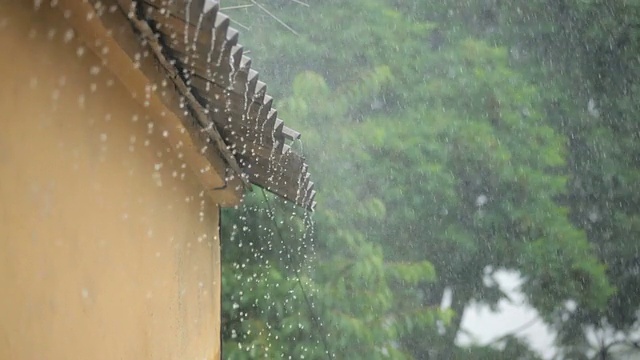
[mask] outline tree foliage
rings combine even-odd
[[[268,6],[300,34],[290,33],[264,12],[248,9],[234,17],[253,29],[243,35],[279,103],[281,116],[304,133],[304,148],[319,190],[313,233],[305,233],[306,218],[284,203],[269,211],[260,197],[250,197],[242,208],[227,213],[223,245],[223,299],[225,358],[324,358],[323,336],[329,334],[330,351],[336,358],[531,359],[538,358],[516,337],[508,337],[500,346],[460,346],[456,342],[463,313],[472,301],[495,307],[505,295],[492,277],[502,269],[517,271],[524,281],[520,289],[528,301],[558,333],[557,345],[565,357],[613,356],[613,348],[622,344],[632,348],[638,331],[640,199],[638,96],[640,73],[640,4],[636,1],[530,1],[436,2],[371,0],[327,1],[296,7],[289,1],[271,1]],[[450,309],[440,308],[445,291],[453,295]],[[310,314],[300,282],[309,293],[313,307]]]

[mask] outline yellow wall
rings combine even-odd
[[[219,355],[219,270],[218,209],[194,176],[178,150],[172,149],[164,139],[162,125],[145,115],[145,109],[133,100],[129,93],[101,62],[74,37],[59,11],[45,10],[33,11],[33,1],[0,1],[0,359],[217,359]]]

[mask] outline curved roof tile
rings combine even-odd
[[[135,16],[131,20],[146,23],[153,36],[159,42],[163,58],[168,61],[197,103],[190,107],[202,108],[214,125],[223,140],[225,146],[219,149],[231,168],[235,168],[231,156],[238,164],[243,178],[307,209],[313,210],[315,193],[304,158],[292,150],[289,143],[300,138],[300,133],[285,126],[273,105],[273,98],[267,94],[267,85],[259,79],[259,75],[251,66],[251,59],[243,55],[243,47],[238,44],[238,31],[230,27],[230,19],[219,11],[218,2],[204,12],[205,0],[144,0],[130,3],[135,7]]]

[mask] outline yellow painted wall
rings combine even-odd
[[[220,266],[219,262],[218,209],[183,160],[181,153],[167,144],[162,126],[151,118],[101,62],[73,36],[60,11],[45,10],[33,11],[33,1],[0,0],[0,359],[217,359],[219,355]]]

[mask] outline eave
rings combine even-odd
[[[173,141],[184,143],[189,136],[194,152],[191,157],[200,172],[212,169],[224,175],[224,186],[214,186],[211,179],[204,180],[208,189],[227,188],[240,195],[247,184],[251,183],[266,189],[299,206],[312,210],[315,206],[315,192],[303,157],[293,151],[288,143],[299,139],[300,134],[284,125],[273,105],[273,98],[267,94],[266,84],[258,79],[258,73],[251,68],[251,60],[243,55],[243,47],[237,43],[239,32],[230,27],[230,19],[220,12],[217,4],[204,13],[204,0],[150,0],[142,1],[120,0],[60,0],[67,10],[73,10],[70,19],[81,36],[87,37],[87,45],[102,58],[136,96],[144,96],[144,104],[154,110],[158,116],[178,119],[187,132],[175,135],[182,138]],[[109,52],[104,53],[104,46],[109,46]]]

